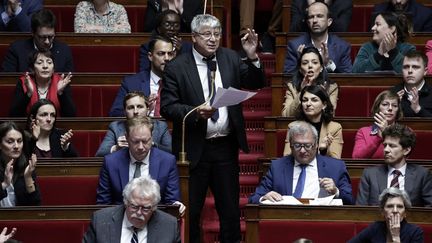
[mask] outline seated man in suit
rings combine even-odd
[[[159,184],[148,176],[144,176],[132,180],[126,185],[123,191],[123,198],[122,205],[102,209],[97,211],[93,214],[91,222],[83,239],[82,243],[98,243],[143,242],[154,243],[158,242],[180,243],[180,237],[178,223],[176,218],[156,208],[161,198]]]
[[[406,191],[411,200],[412,206],[432,206],[432,176],[429,170],[421,166],[414,164],[408,164],[406,159],[414,148],[416,140],[415,134],[408,126],[397,123],[386,128],[382,133],[384,149],[384,160],[385,164],[379,166],[371,167],[364,169],[359,188],[356,204],[363,205],[379,205],[379,194],[385,189],[389,187],[395,187]]]
[[[310,31],[288,42],[287,50],[284,67],[284,73],[293,73],[297,65],[300,54],[304,47],[314,46],[319,50],[324,62],[327,72],[344,73],[350,73],[352,70],[352,65],[350,56],[351,52],[351,48],[350,44],[333,34],[329,34],[328,30],[334,21],[329,15],[328,7],[325,3],[319,2],[315,2],[308,6],[307,19],[307,24]]]
[[[29,60],[31,55],[36,51],[50,51],[53,56],[54,66],[55,72],[73,72],[73,65],[72,54],[69,46],[55,39],[55,33],[56,17],[49,9],[42,9],[32,15],[31,22],[32,39],[18,40],[10,44],[9,48],[5,56],[2,66],[2,72],[24,72],[29,71]]]
[[[173,51],[173,45],[170,40],[161,36],[159,36],[152,39],[149,44],[149,52],[147,57],[150,61],[151,65],[151,70],[145,70],[133,75],[125,77],[121,84],[121,86],[113,103],[108,116],[115,117],[124,116],[123,100],[126,94],[132,91],[139,91],[143,92],[145,96],[149,97],[150,107],[149,115],[159,117],[160,103],[160,97],[159,99],[163,70],[168,62],[175,57],[175,51]]]
[[[426,82],[424,78],[428,71],[427,65],[428,59],[426,55],[421,51],[411,51],[406,54],[403,60],[402,66],[403,82],[390,89],[399,95],[402,109],[404,117],[432,117],[432,86]]]
[[[128,146],[125,135],[126,131],[126,121],[120,120],[111,122],[107,132],[95,155],[97,157],[101,157],[121,149]],[[148,110],[147,107],[147,100],[143,93],[139,91],[133,91],[126,94],[123,101],[123,105],[127,119],[147,117]],[[171,153],[171,135],[168,130],[168,126],[165,121],[156,120],[152,120],[153,125],[152,136],[153,146],[165,151]]]
[[[282,195],[291,195],[297,198],[315,198],[335,195],[335,198],[341,198],[344,204],[352,204],[353,202],[351,182],[344,162],[340,160],[324,156],[317,154],[318,138],[317,131],[311,124],[304,121],[298,121],[293,124],[288,133],[292,154],[273,161],[269,170],[254,193],[249,197],[249,203],[259,203],[264,200],[277,201],[282,200]]]
[[[129,146],[104,157],[104,161],[100,173],[99,184],[97,190],[97,204],[119,204],[123,201],[122,192],[126,184],[131,180],[142,175],[149,175],[159,183],[161,192],[161,204],[176,204],[180,205],[181,213],[184,213],[185,207],[180,201],[179,177],[177,169],[176,159],[173,155],[158,149],[152,146],[152,122],[147,118],[141,118],[139,117],[126,120],[126,140]]]
[[[0,6],[1,19],[0,22],[0,31],[23,32],[31,32],[31,15],[35,12],[41,10],[43,7],[43,0],[4,0]]]
[[[377,14],[387,11],[399,13],[403,13],[411,19],[412,23],[412,27],[414,32],[432,32],[432,10],[428,7],[416,2],[416,0],[386,0],[385,2],[375,5],[372,11],[372,15],[370,26],[373,26],[373,22]]]
[[[180,29],[181,18],[179,14],[173,10],[168,9],[159,14],[156,19],[157,23],[156,28],[152,32],[152,38],[158,36],[162,36],[168,39],[172,42],[176,54],[186,53],[190,52],[192,47],[192,43],[188,41],[183,41],[179,35]],[[140,72],[145,71],[150,69],[150,61],[148,57],[149,49],[150,51],[149,45],[150,41],[141,45],[140,50]]]

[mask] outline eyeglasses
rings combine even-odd
[[[142,213],[149,213],[151,210],[152,212],[153,206],[141,206],[135,205],[129,202],[128,208],[129,207],[131,211],[136,212],[140,211]]]
[[[194,32],[197,34],[201,36],[205,40],[210,40],[213,35],[215,39],[220,39],[222,35],[222,33],[218,32],[213,32],[215,33],[209,32],[200,33],[198,32]]]
[[[312,149],[313,148],[315,144],[307,143],[308,144],[294,143],[290,146],[297,151],[298,151],[302,150],[300,149],[303,148],[308,151]]]

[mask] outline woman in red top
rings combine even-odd
[[[72,99],[70,84],[72,76],[70,72],[68,75],[54,73],[54,64],[51,52],[44,52],[36,51],[32,56],[30,62],[30,71],[21,76],[17,84],[14,95],[10,112],[10,116],[15,117],[25,117],[29,112],[32,105],[42,98],[49,99],[55,106],[56,110],[60,111],[60,116],[70,117],[74,117],[76,113],[76,109]]]

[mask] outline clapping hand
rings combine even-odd
[[[374,124],[378,126],[379,130],[378,134],[381,138],[382,136],[382,132],[388,125],[387,119],[386,119],[384,114],[381,112],[377,112],[379,113],[375,113],[374,118]]]
[[[304,47],[305,49],[305,44],[302,44],[298,46],[297,50],[299,57],[303,51]]]
[[[61,80],[58,82],[57,87],[57,94],[61,96],[65,88],[71,81],[72,75],[70,71],[65,78],[65,74],[62,74],[61,76]]]
[[[73,136],[73,133],[71,128],[70,130],[69,130],[65,133],[62,135],[61,134],[60,142],[61,146],[64,152],[65,151],[68,149]]]
[[[27,89],[27,95],[30,99],[31,97],[32,96],[34,91],[34,87],[31,81],[31,80],[29,72],[26,72],[25,75],[25,79],[24,83]]]
[[[419,103],[419,98],[418,89],[415,87],[414,86],[411,90],[411,97],[408,98],[408,99],[410,102],[410,106],[412,110],[416,113],[418,113],[420,111],[421,107]]]
[[[389,57],[388,54],[388,52],[396,47],[397,41],[397,34],[395,33],[387,33],[384,38],[381,42],[378,49],[379,54],[386,56],[384,57]]]
[[[36,119],[32,119],[31,122],[30,128],[33,139],[37,140],[39,138],[40,132],[40,128],[39,121]]]
[[[25,168],[24,175],[25,178],[30,178],[32,174],[36,167],[37,158],[35,154],[32,154],[30,159],[29,160],[27,167]]]
[[[322,142],[319,145],[319,149],[321,150],[328,149],[329,145],[330,146],[334,139],[334,135],[333,137],[332,135],[328,133],[324,138]]]
[[[17,230],[16,228],[12,228],[11,232],[8,234],[6,234],[7,230],[7,227],[4,227],[0,234],[0,243],[4,243],[5,242],[12,238],[15,234]]]
[[[4,181],[2,183],[2,190],[6,189],[12,182],[13,174],[14,174],[13,167],[14,160],[12,158],[6,165],[6,166],[4,174]]]
[[[321,42],[321,55],[323,59],[324,66],[328,66],[327,65],[330,59],[329,58],[329,54],[327,44],[323,42],[322,44]]]
[[[21,7],[21,1],[19,0],[8,0],[7,2],[7,6],[6,11],[9,16],[13,16],[17,10],[20,5]]]

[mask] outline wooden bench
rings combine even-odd
[[[288,124],[294,120],[294,118],[276,117],[265,117],[265,140],[264,153],[266,157],[278,157],[282,156],[285,143],[287,128]],[[401,123],[405,124],[411,128],[416,132],[417,140],[416,146],[413,150],[410,156],[411,159],[428,159],[432,158],[432,154],[428,145],[430,140],[432,137],[432,126],[430,126],[432,120],[429,118],[406,118],[401,121]],[[338,117],[334,120],[342,124],[344,144],[342,154],[342,158],[349,158],[351,157],[354,144],[355,135],[358,129],[365,126],[370,126],[373,122],[372,118],[368,117],[360,118],[359,117],[355,118]]]
[[[40,243],[53,242],[72,243],[81,242],[84,234],[87,230],[89,224],[93,213],[98,210],[107,206],[56,206],[42,207],[24,207],[0,208],[0,228],[7,227],[9,230],[15,226],[18,230],[13,238],[20,241],[25,242]],[[178,212],[178,206],[166,206],[162,205],[157,208],[173,215],[181,222]],[[182,230],[181,233],[183,238],[186,231]]]
[[[291,242],[299,238],[306,238],[310,239],[314,242],[346,242],[357,234],[371,223],[378,220],[383,220],[383,216],[380,213],[378,207],[342,206],[280,206],[256,205],[248,204],[246,207],[246,242],[251,243],[262,243]],[[430,218],[432,211],[430,208],[413,208],[408,211],[407,221],[419,225],[424,231],[425,242],[432,242],[432,221]]]

